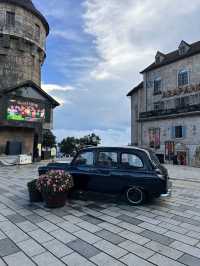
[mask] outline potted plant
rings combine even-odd
[[[30,202],[42,202],[43,200],[41,192],[38,190],[37,185],[37,179],[35,179],[33,180],[27,184],[28,189],[29,193]]]
[[[45,174],[40,176],[38,180],[37,181],[37,187],[40,192],[41,192],[45,203],[48,208],[55,208],[62,207],[65,205],[68,193],[73,186],[74,185],[73,178],[71,175],[63,170],[50,170]]]

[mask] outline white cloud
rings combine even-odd
[[[130,140],[130,103],[126,96],[127,92],[143,78],[139,72],[152,63],[157,50],[166,53],[175,49],[183,38],[188,43],[199,40],[199,20],[200,0],[191,1],[183,0],[160,0],[82,0],[76,5],[76,1],[60,0],[44,0],[34,0],[45,9],[47,14],[56,21],[53,25],[53,34],[63,38],[59,41],[64,45],[51,50],[55,54],[53,63],[56,70],[55,84],[44,84],[43,89],[62,100],[63,106],[55,110],[55,131],[59,138],[72,135],[85,135],[94,131],[102,137],[104,145],[116,145],[127,144]],[[82,10],[79,5],[81,1],[84,3],[84,13],[82,19],[80,14],[75,16],[75,10]],[[91,43],[79,42],[76,35],[78,31],[83,39],[86,32],[85,38]],[[62,86],[57,84],[60,77],[67,79],[66,83],[71,86]],[[69,3],[75,3],[74,10],[67,9]],[[78,19],[81,25],[77,24]]]
[[[153,60],[156,51],[163,47],[167,50],[170,45],[170,49],[175,48],[177,38],[188,36],[188,34],[185,30],[185,23],[183,15],[191,16],[193,11],[200,9],[200,0],[194,1],[190,4],[185,0],[181,1],[177,0],[122,0],[100,0],[85,0],[86,13],[84,17],[86,22],[85,31],[94,36],[97,50],[102,59],[99,63],[97,70],[92,70],[91,76],[97,79],[124,78],[128,76],[128,78],[135,74]],[[181,23],[183,28],[178,28]]]
[[[41,86],[44,91],[48,93],[58,91],[66,92],[69,91],[74,90],[74,87],[68,85],[64,86],[63,86],[56,84],[44,84],[43,82],[42,86]]]

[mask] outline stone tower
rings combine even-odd
[[[31,81],[40,86],[41,84],[41,67],[45,59],[45,48],[46,38],[49,32],[49,27],[48,23],[42,14],[36,9],[31,0],[0,0],[0,92],[5,89],[7,89],[27,81]]]

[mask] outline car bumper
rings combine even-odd
[[[169,181],[167,193],[162,194],[159,196],[164,197],[170,197],[172,193],[172,183],[173,182]]]

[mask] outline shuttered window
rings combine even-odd
[[[178,138],[176,139],[181,138],[186,138],[186,130],[187,130],[186,126],[174,126],[176,127],[172,127],[171,130],[171,137],[172,139],[174,138]]]

